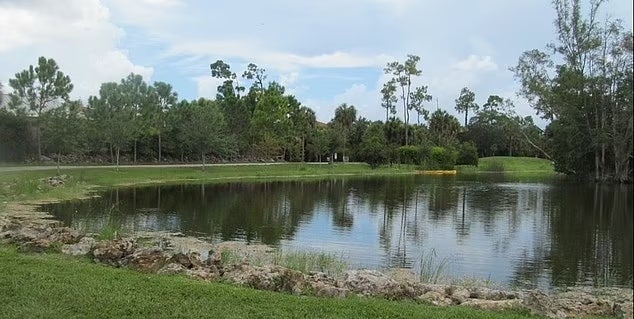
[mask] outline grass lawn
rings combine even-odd
[[[478,166],[457,166],[458,173],[503,173],[513,175],[535,175],[552,176],[557,174],[550,160],[530,157],[513,157],[497,156],[495,157],[490,157],[480,158]]]
[[[39,179],[56,175],[55,166],[50,170],[1,172],[0,177],[0,201],[19,201],[43,199],[69,199],[84,196],[89,190],[99,187],[105,187],[162,183],[210,182],[221,182],[235,180],[260,180],[307,179],[341,175],[377,175],[406,174],[413,173],[413,166],[404,166],[384,167],[372,169],[366,164],[356,164],[314,165],[296,163],[290,164],[255,166],[218,166],[208,167],[203,171],[198,167],[177,168],[173,167],[157,168],[122,168],[118,170],[111,168],[62,169],[62,173],[71,176],[70,180],[62,187],[51,187],[42,183]]]
[[[460,306],[445,308],[411,302],[396,302],[378,299],[354,298],[338,299],[294,296],[289,294],[260,291],[218,283],[206,283],[179,276],[168,276],[145,274],[123,269],[117,269],[93,263],[85,258],[77,258],[53,254],[34,255],[17,253],[13,247],[0,246],[0,317],[5,318],[540,318],[524,312],[490,312]]]

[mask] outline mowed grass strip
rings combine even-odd
[[[458,172],[463,174],[476,173],[502,173],[513,176],[529,176],[533,175],[546,176],[553,176],[557,174],[554,170],[552,162],[546,159],[529,157],[513,157],[498,156],[494,157],[489,157],[481,158],[480,157],[478,167],[461,165],[457,166]]]
[[[344,299],[310,297],[254,290],[218,283],[206,283],[179,276],[152,275],[95,264],[84,258],[77,258],[53,254],[32,255],[18,254],[13,247],[0,245],[0,318],[7,318],[311,318],[540,318],[524,312],[492,312],[463,307],[444,308],[412,302],[396,302],[385,300],[353,297]]]
[[[56,175],[56,169],[37,171],[13,171],[0,173],[0,200],[7,201],[21,201],[45,199],[55,199],[59,200],[76,198],[86,195],[86,192],[97,187],[108,187],[165,183],[193,183],[204,182],[209,183],[242,180],[256,180],[315,179],[336,176],[355,175],[359,176],[409,174],[414,173],[413,166],[396,166],[371,169],[369,165],[353,163],[347,164],[321,165],[294,163],[274,165],[259,165],[219,166],[207,167],[204,171],[199,167],[188,167],[184,168],[170,167],[154,167],[122,168],[116,171],[115,167],[101,168],[84,168],[62,169],[61,173],[71,177],[63,187],[52,187],[42,183],[40,179]]]

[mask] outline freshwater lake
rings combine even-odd
[[[168,185],[114,189],[99,193],[100,197],[43,206],[66,225],[90,232],[97,232],[109,226],[132,231],[171,231],[204,238],[214,242],[232,240],[267,244],[287,250],[326,252],[339,256],[353,267],[378,269],[410,267],[417,271],[422,256],[434,254],[437,261],[448,260],[447,272],[450,277],[488,280],[512,287],[548,289],[575,285],[632,287],[633,248],[632,185],[605,185],[550,179],[524,181],[493,175],[439,177],[415,176],[336,178],[311,181],[245,182],[206,184]]]

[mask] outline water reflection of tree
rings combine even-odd
[[[518,284],[534,283],[552,276],[552,285],[567,285],[593,278],[594,284],[631,282],[632,270],[632,211],[631,186],[621,188],[610,186],[597,187],[559,186],[550,188],[537,185],[505,184],[470,181],[458,181],[417,176],[413,177],[338,179],[304,182],[233,183],[210,185],[181,185],[115,190],[93,200],[56,205],[54,215],[66,223],[88,230],[98,230],[116,222],[131,230],[161,229],[210,236],[225,240],[239,239],[275,244],[284,239],[292,239],[303,224],[311,221],[316,212],[326,215],[340,234],[355,231],[355,218],[369,218],[379,229],[369,231],[378,235],[379,253],[385,266],[411,266],[420,255],[422,247],[444,249],[426,245],[427,235],[447,226],[455,232],[458,245],[472,244],[471,238],[484,232],[485,238],[472,238],[504,258],[516,258],[513,281]],[[530,232],[531,239],[515,238],[522,232]],[[323,228],[331,225],[316,225]]]
[[[515,271],[514,280],[519,282],[534,278],[548,268],[551,273],[551,286],[564,286],[582,283],[598,286],[611,285],[632,285],[632,207],[631,186],[608,186],[596,184],[579,187],[557,187],[549,195],[548,220],[552,245],[550,249],[544,249],[533,254],[531,259],[519,264]]]

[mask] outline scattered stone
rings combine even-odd
[[[385,292],[386,287],[391,287],[398,286],[398,283],[381,272],[374,270],[367,270],[352,270],[345,273],[343,286],[351,291],[364,296],[375,296]]]
[[[54,176],[46,178],[41,179],[41,181],[53,187],[63,186],[69,178],[68,175],[57,175],[59,176]]]
[[[191,269],[195,267],[201,267],[203,264],[200,258],[200,254],[193,252],[191,252],[186,254],[182,253],[176,253],[169,259],[168,263],[176,263],[180,264],[186,268]]]
[[[459,289],[455,289],[451,295],[451,298],[454,304],[462,304],[466,302],[470,299],[471,295],[470,291],[464,288],[457,288]]]
[[[65,227],[60,228],[55,228],[49,236],[49,241],[65,244],[73,244],[78,242],[84,236],[80,232],[71,228]]]
[[[95,239],[91,237],[84,237],[79,240],[79,242],[75,244],[67,244],[61,247],[61,251],[62,253],[74,256],[80,256],[87,255],[91,251],[93,247],[96,243]]]
[[[430,303],[437,306],[446,306],[452,304],[451,299],[445,298],[445,295],[436,291],[428,291],[419,297],[418,299],[422,301]]]
[[[185,272],[188,276],[206,281],[210,281],[216,279],[218,276],[218,274],[214,272],[209,269],[201,268],[196,268],[194,269],[189,269],[185,270]]]
[[[146,248],[137,250],[132,254],[125,257],[124,264],[128,265],[130,268],[146,272],[155,272],[162,268],[167,263],[170,258],[170,255],[159,248]]]
[[[92,253],[96,262],[104,263],[112,266],[119,267],[126,264],[124,258],[134,253],[136,247],[136,243],[130,240],[124,239],[119,239],[112,241],[99,241],[94,247]]]
[[[169,275],[180,274],[185,273],[187,269],[182,265],[179,263],[169,263],[166,265],[158,271],[156,272],[159,274],[164,274]]]
[[[221,280],[258,289],[330,297],[344,297],[354,294],[364,296],[376,296],[391,299],[408,299],[424,301],[439,306],[460,305],[489,310],[528,309],[533,313],[553,318],[571,318],[591,316],[602,316],[632,319],[633,298],[631,289],[612,288],[604,289],[576,288],[560,292],[545,293],[537,290],[509,291],[476,287],[466,288],[454,285],[435,285],[421,284],[406,270],[397,270],[387,274],[373,270],[350,270],[338,278],[319,272],[303,273],[283,267],[270,265],[262,266],[249,265],[248,260],[269,257],[272,250],[269,246],[230,242],[213,245],[200,239],[167,233],[138,235],[134,238],[98,242],[93,238],[84,236],[79,232],[67,227],[62,227],[48,215],[23,206],[10,207],[11,215],[0,215],[0,242],[18,244],[21,250],[38,251],[61,247],[63,253],[73,255],[83,255],[91,253],[95,261],[117,267],[126,266],[132,269],[163,274],[184,274],[190,277],[206,281]],[[223,260],[221,252],[226,249],[236,254],[228,260]]]

